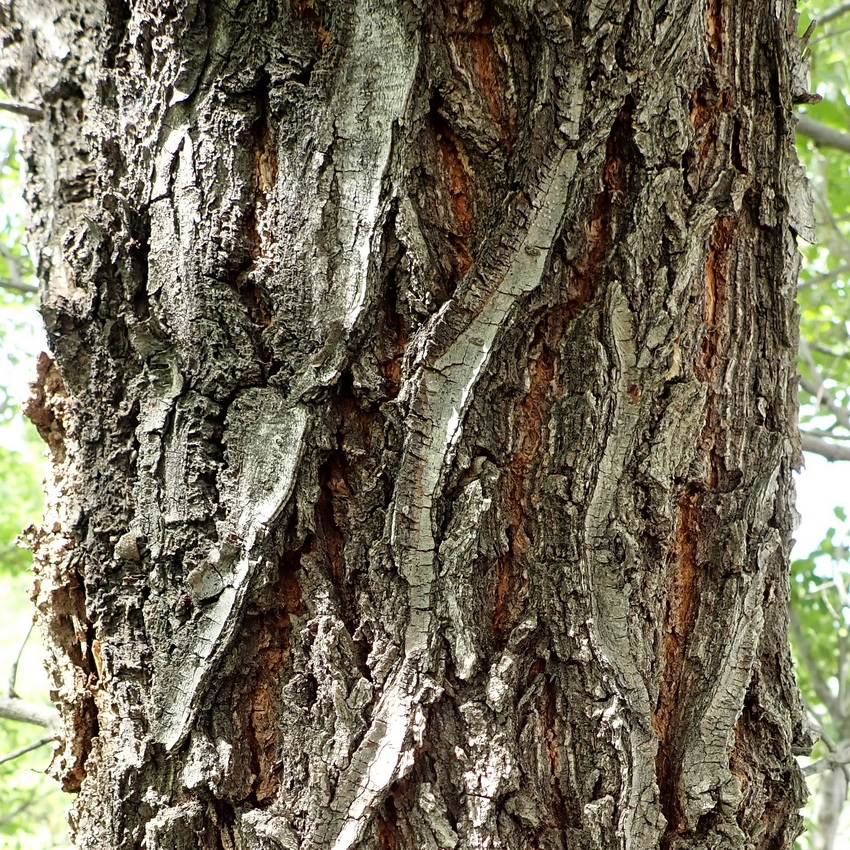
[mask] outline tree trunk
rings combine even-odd
[[[818,850],[834,850],[841,836],[840,830],[842,813],[847,797],[848,783],[844,768],[838,768],[825,773],[820,779],[817,793],[815,814],[816,832],[817,840],[814,846]]]
[[[790,113],[803,76],[791,0],[256,0],[20,0],[4,17],[7,90],[45,112],[29,133],[29,193],[43,308],[56,363],[43,358],[31,413],[53,451],[55,475],[49,516],[31,535],[37,560],[35,590],[65,732],[52,767],[77,797],[71,824],[80,849],[284,848],[289,850],[790,848],[805,787],[793,756],[808,745],[785,637],[795,433],[795,233],[810,228]]]

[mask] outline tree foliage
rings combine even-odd
[[[823,439],[826,446],[848,447],[850,438],[850,269],[850,151],[822,144],[810,135],[799,135],[799,153],[808,173],[814,201],[817,223],[817,242],[813,244],[799,243],[804,260],[799,289],[801,328],[801,425],[805,432]],[[818,26],[817,15],[827,11],[822,0],[804,6],[801,24],[805,29],[814,23],[809,39],[813,91],[821,100],[805,106],[803,113],[806,117],[843,133],[850,125],[850,12]],[[850,149],[850,133],[846,137]]]

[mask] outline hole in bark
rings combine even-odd
[[[738,171],[744,174],[748,174],[749,170],[744,159],[745,149],[742,138],[742,130],[744,129],[742,123],[738,118],[733,118],[733,125],[731,153],[732,160],[734,165]]]
[[[129,4],[126,0],[107,0],[105,5],[106,17],[106,25],[104,29],[105,36],[103,50],[105,68],[115,67],[115,61],[118,50],[127,32],[127,25],[131,17],[131,10]]]
[[[401,390],[403,360],[409,334],[406,320],[399,308],[404,273],[403,262],[406,250],[396,236],[395,227],[397,211],[394,207],[388,216],[387,223],[384,234],[384,266],[388,271],[384,287],[384,295],[381,301],[383,309],[377,332],[381,376],[386,386],[384,398],[388,400],[395,398]]]
[[[319,485],[320,491],[315,510],[316,522],[320,543],[327,557],[327,563],[335,585],[339,587],[344,577],[344,563],[343,558],[344,538],[337,518],[344,506],[342,502],[352,496],[348,483],[348,464],[343,452],[338,449],[333,450],[319,470]]]
[[[398,815],[392,793],[387,798],[384,804],[384,810],[378,826],[378,839],[381,850],[400,850],[397,832]]]

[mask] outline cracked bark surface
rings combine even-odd
[[[65,731],[52,770],[77,797],[71,820],[76,844],[89,850],[215,848],[314,850],[665,848],[791,848],[805,791],[793,754],[809,744],[791,668],[786,629],[796,411],[796,235],[810,232],[790,113],[801,66],[793,5],[742,0],[491,0],[257,0],[21,0],[0,6],[6,90],[45,111],[26,142],[33,242],[54,361],[44,357],[30,411],[55,459],[48,516],[31,537],[37,563],[34,589]]]

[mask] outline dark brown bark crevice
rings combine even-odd
[[[659,739],[656,768],[662,807],[667,821],[667,830],[660,843],[665,850],[670,847],[674,837],[689,830],[683,811],[681,780],[677,766],[681,764],[682,754],[678,749],[690,730],[694,709],[689,691],[689,682],[695,674],[688,662],[688,652],[700,605],[700,576],[703,566],[698,559],[700,537],[705,531],[702,527],[702,492],[692,491],[683,493],[677,504],[677,519],[671,549],[671,565],[662,631],[662,673],[657,704],[653,717],[653,727]]]
[[[709,56],[712,65],[720,66],[722,62],[726,30],[727,11],[726,0],[708,0],[706,7],[706,31]]]
[[[469,166],[463,162],[466,158],[462,143],[441,115],[439,101],[433,100],[429,116],[438,152],[437,174],[446,180],[446,193],[449,199],[448,210],[440,216],[443,220],[454,220],[455,226],[447,237],[456,255],[454,262],[454,282],[463,277],[474,263],[468,245],[476,230],[474,199],[471,192]],[[446,288],[450,296],[455,287],[451,284]]]
[[[321,13],[321,9],[324,4],[320,4],[318,8],[315,0],[293,0],[293,7],[300,18],[306,22],[319,41],[323,52],[327,50],[331,42],[331,32],[324,26]]]
[[[504,463],[502,494],[502,513],[507,522],[507,550],[497,559],[492,625],[497,642],[502,646],[522,615],[527,587],[527,560],[534,547],[537,534],[534,506],[530,502],[528,494],[533,493],[546,454],[540,447],[547,437],[545,423],[554,398],[553,389],[555,355],[563,330],[558,321],[559,317],[554,311],[540,320],[535,329],[529,351],[528,373],[529,383],[527,394],[515,405],[508,429],[511,435],[511,450]]]
[[[729,335],[728,289],[734,273],[735,242],[737,223],[735,219],[720,216],[715,223],[711,233],[705,265],[704,321],[706,329],[702,344],[701,360],[693,368],[698,379],[714,383],[718,380],[717,375],[727,359],[720,354]]]
[[[544,732],[551,779],[551,804],[552,822],[546,826],[546,831],[562,832],[567,830],[580,828],[582,820],[575,789],[569,787],[564,755],[562,748],[566,737],[563,725],[563,709],[557,705],[558,697],[553,681],[545,677],[542,692],[544,702],[543,711]]]
[[[398,842],[397,828],[398,816],[394,801],[394,794],[387,795],[384,805],[384,815],[378,818],[378,847],[382,850],[400,850]]]

